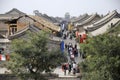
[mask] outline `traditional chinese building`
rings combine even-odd
[[[89,16],[85,19],[84,18],[84,22],[83,20],[80,22],[76,24],[77,28],[79,28],[79,31],[82,32],[84,31],[84,26],[90,25],[101,19],[101,17],[96,13],[97,14],[93,14]]]
[[[0,28],[2,28],[3,30],[4,27],[4,31],[2,30],[0,33],[2,32],[2,34],[8,36],[6,35],[11,35],[18,31],[23,29],[30,24],[33,24],[40,28],[44,30],[48,30],[52,32],[59,32],[60,30],[61,29],[57,26],[56,26],[53,24],[45,20],[44,19],[37,16],[34,16],[28,15],[14,8],[8,12],[4,14],[0,14]]]
[[[27,14],[20,11],[15,8],[14,8],[8,12],[4,14],[0,14],[0,37],[1,35],[0,40],[1,42],[0,43],[5,45],[2,46],[6,46],[7,43],[10,43],[10,41],[17,38],[18,39],[22,37],[26,37],[24,35],[26,32],[26,30],[29,30],[33,32],[37,32],[42,30],[45,31],[50,32],[51,36],[54,33],[55,34],[59,33],[60,29],[61,28],[57,26],[52,23],[47,21],[40,17],[32,15],[27,15]],[[54,43],[54,40],[53,41]]]
[[[88,32],[93,36],[94,36],[105,33],[107,30],[117,25],[120,21],[120,14],[115,10],[113,11],[108,13],[108,14],[98,21],[88,26],[83,27],[86,29],[87,33]]]

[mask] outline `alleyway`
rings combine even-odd
[[[73,75],[72,71],[71,74],[68,74],[68,70],[66,71],[66,75],[64,75],[64,71],[62,71],[62,66],[58,66],[53,73],[55,73],[59,75],[59,77],[76,77],[80,74],[78,73],[75,75]],[[80,46],[79,48],[79,43],[76,43],[76,42],[74,37],[73,39],[72,37],[72,41],[70,38],[70,34],[66,39],[62,39],[62,37],[61,40],[63,40],[65,44],[67,44],[72,43],[73,46],[76,44],[77,44],[77,47],[79,53]],[[78,57],[75,57],[75,60],[76,64],[77,64],[82,61],[83,61],[80,55],[80,52],[79,54],[78,52]],[[68,54],[67,49],[65,49],[65,53],[67,53],[68,62],[70,62],[70,58]],[[63,34],[66,33],[65,31]]]

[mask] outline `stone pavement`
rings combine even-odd
[[[70,78],[75,77],[76,77],[80,74],[73,75],[71,71],[71,74],[68,74],[68,69],[65,76],[64,73],[62,70],[61,66],[58,66],[54,71],[53,73],[55,73],[59,75],[59,77],[72,77]],[[77,49],[79,50],[80,49],[79,45],[80,44],[76,42],[74,37],[71,41],[71,39],[69,39],[70,35],[65,39],[60,39],[63,40],[65,43],[66,44],[72,43],[73,47],[76,43],[77,45]],[[83,61],[80,55],[80,54],[77,55],[79,56],[75,58],[76,63],[78,64],[78,63]],[[70,61],[70,60],[68,55],[67,54],[68,62]],[[64,52],[67,53],[67,51]],[[68,80],[67,78],[66,80]],[[78,52],[79,52],[79,51],[78,50]],[[75,80],[76,80],[76,79],[75,78]]]
[[[60,65],[59,67],[57,67],[53,73],[55,73],[59,75],[59,77],[77,77],[78,74],[74,75],[73,75],[71,71],[71,74],[68,74],[68,70],[66,71],[66,75],[64,75],[64,71],[63,73],[62,69]]]
[[[55,73],[59,75],[59,77],[75,77],[79,76],[80,73],[78,73],[75,75],[72,74],[72,71],[71,74],[68,74],[68,70],[67,69],[66,74],[65,76],[63,70],[62,72],[62,67],[60,66],[58,66],[54,71],[53,73]],[[83,61],[80,56],[79,54],[77,58],[75,58],[76,63],[78,64],[78,63]]]
[[[0,66],[0,74],[4,74],[7,70],[8,72],[7,68],[1,68]]]

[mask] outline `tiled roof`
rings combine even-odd
[[[9,11],[4,14],[0,14],[0,20],[4,20],[15,19],[19,18],[21,16],[27,15],[26,14],[22,12],[15,8],[13,8],[13,9]]]
[[[37,21],[45,27],[46,27],[54,31],[58,31],[59,32],[60,31],[60,27],[57,26],[50,22],[49,22],[38,16],[34,16],[30,15],[29,16]]]
[[[118,18],[116,16],[119,15],[117,11],[115,10],[111,12],[107,15],[98,21],[89,26],[87,26],[87,30],[89,31],[93,31],[100,28],[110,21],[114,18]],[[118,17],[119,17],[120,16],[118,16]]]
[[[37,27],[33,25],[29,25],[27,26],[23,29],[19,31],[14,34],[9,36],[9,39],[13,39],[21,36],[28,30],[35,32],[40,32],[38,31],[42,30]]]
[[[11,14],[13,13],[11,12],[15,12],[20,15],[24,15],[26,14],[22,12],[15,8],[13,8],[13,9],[5,13],[6,14]],[[14,13],[14,14],[15,14],[15,13]]]
[[[21,16],[27,15],[26,14],[22,12],[15,8],[13,8],[13,9],[9,11],[4,14],[0,14],[0,20],[10,20],[19,18]]]
[[[94,18],[98,16],[101,17],[97,14],[92,14],[89,18],[80,23],[77,24],[79,25],[83,25],[88,23],[93,20],[94,20]]]
[[[93,31],[90,33],[91,35],[96,36],[100,34],[102,34],[108,31],[109,30],[111,29],[112,27],[115,27],[117,23],[118,24],[120,22],[120,18],[114,18],[107,23],[98,29]],[[111,22],[113,26],[111,26]],[[111,26],[111,27],[110,27]]]
[[[26,15],[22,15],[12,14],[0,14],[0,21],[9,21],[21,18],[22,17]]]
[[[116,10],[115,10],[111,12],[106,16],[100,20],[95,23],[96,24],[102,23],[103,22],[109,19],[111,19],[111,17],[113,17],[117,14],[118,14]]]
[[[89,16],[88,14],[84,14],[80,16],[79,17],[74,19],[75,20],[71,20],[71,22],[75,23],[82,22],[82,21],[87,19]]]

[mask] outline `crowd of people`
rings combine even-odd
[[[71,61],[75,61],[75,57],[78,57],[78,52],[77,45],[76,43],[74,47],[72,44],[73,43],[68,43],[70,44],[65,44],[65,48],[67,49],[68,55]]]
[[[78,67],[78,64],[76,64],[75,58],[78,57],[78,53],[77,44],[74,45],[74,47],[72,43],[67,43],[69,44],[65,44],[65,48],[68,54],[69,62],[62,65],[62,70],[64,71],[64,75],[66,75],[66,71],[68,70],[68,74],[72,74],[71,73],[74,75],[77,73],[81,72],[80,71]]]
[[[68,58],[69,58],[68,63],[66,63],[62,64],[62,69],[64,73],[64,75],[66,75],[68,71],[68,75],[71,74],[75,75],[75,74],[80,72],[78,65],[75,60],[76,57],[78,57],[78,53],[79,53],[77,48],[77,44],[72,45],[74,44],[71,42],[67,43],[65,43],[65,51],[67,52]],[[68,39],[72,40],[73,36],[73,34],[69,32],[65,32],[67,33],[63,34],[63,39],[65,39],[63,40]]]
[[[68,59],[68,62],[63,64],[62,65],[62,69],[64,73],[64,75],[66,75],[68,71],[68,74],[72,74],[75,75],[76,73],[80,73],[80,71],[79,67],[77,63],[79,61],[75,61],[78,59],[78,55],[82,56],[82,52],[79,52],[77,48],[77,42],[80,43],[78,42],[82,43],[83,39],[83,37],[81,36],[78,37],[78,31],[71,30],[73,29],[71,28],[70,30],[65,28],[65,25],[62,25],[62,39],[63,41],[68,40],[67,42],[64,42],[64,48],[65,46],[64,52],[66,52],[68,56],[67,55]],[[71,42],[75,42],[71,40],[75,40],[76,44],[75,44]],[[62,46],[63,48],[63,45]]]
[[[71,32],[67,32],[63,34],[63,39],[67,39],[69,37],[70,40],[72,40],[74,36],[73,37],[74,33],[70,31]]]
[[[76,62],[72,62],[74,63],[64,63],[62,66],[62,70],[64,71],[64,75],[66,75],[67,73],[68,72],[68,74],[73,74],[74,76],[76,73],[80,73],[80,71],[78,65],[77,66]],[[67,70],[68,70],[68,71],[67,71]]]

